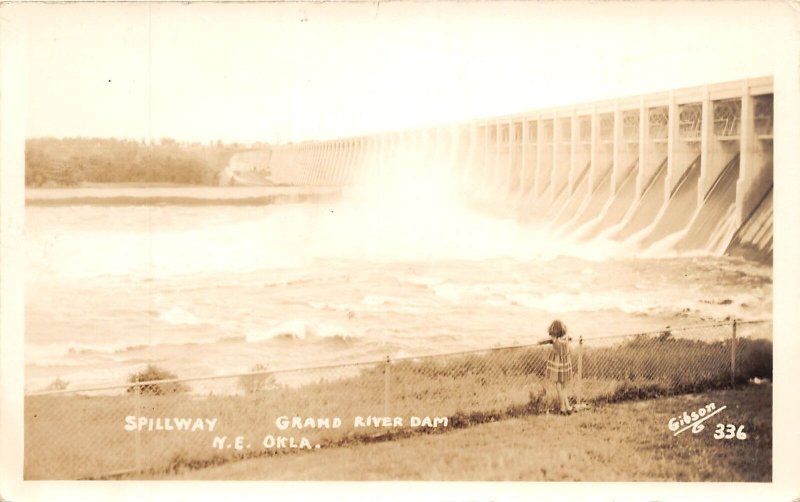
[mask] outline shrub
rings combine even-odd
[[[64,390],[69,386],[69,382],[61,379],[58,377],[50,383],[46,389],[46,390],[51,391],[57,391]]]
[[[745,381],[755,377],[773,379],[773,369],[772,364],[773,360],[772,347],[772,343],[768,340],[759,339],[753,340],[743,339],[738,342],[737,347],[737,367],[736,369],[737,379]]]
[[[244,375],[239,378],[238,385],[244,392],[246,394],[250,395],[272,389],[277,387],[276,380],[273,374],[263,372],[268,370],[267,366],[261,364],[257,364],[251,368],[250,371],[257,374]]]
[[[182,382],[170,382],[166,383],[150,383],[142,385],[128,387],[127,393],[135,393],[138,386],[140,389],[140,393],[144,395],[159,395],[185,393],[190,389]],[[128,378],[130,383],[143,382],[147,382],[163,380],[170,380],[178,378],[175,374],[151,364],[143,371],[132,375]]]

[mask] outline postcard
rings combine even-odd
[[[4,501],[62,498],[218,498],[225,495],[326,498],[369,496],[440,500],[485,500],[611,496],[670,500],[688,491],[698,499],[762,496],[785,501],[800,494],[793,468],[798,344],[795,178],[798,101],[796,10],[788,3],[473,2],[13,3],[2,4],[2,324]]]

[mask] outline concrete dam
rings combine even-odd
[[[377,177],[390,180],[409,165],[422,166],[421,176],[430,175],[456,185],[471,204],[545,228],[555,236],[586,242],[601,238],[621,242],[642,253],[668,252],[689,255],[696,253],[742,256],[765,262],[772,261],[773,115],[773,85],[771,76],[695,87],[455,123],[330,140],[273,146],[268,166],[272,183],[311,186],[353,186]]]

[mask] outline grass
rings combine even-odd
[[[274,456],[237,462],[201,470],[183,470],[165,479],[236,480],[268,479],[275,480],[484,480],[573,481],[771,481],[772,436],[771,385],[742,385],[737,388],[656,399],[607,404],[567,417],[552,415],[534,415],[498,421],[440,434],[417,435],[392,441],[353,445],[278,457]],[[720,422],[743,425],[748,435],[746,440],[714,440],[715,419],[710,420],[705,430],[697,434],[687,431],[676,437],[666,428],[669,419],[685,411],[695,410],[711,402],[728,408],[717,416]]]
[[[452,430],[495,421],[544,413],[554,408],[553,388],[543,380],[548,347],[530,347],[457,356],[398,361],[388,366],[381,365],[275,375],[274,388],[244,395],[199,395],[196,388],[194,394],[144,395],[137,399],[135,395],[107,396],[72,395],[27,396],[25,407],[25,479],[67,479],[104,476],[134,467],[138,451],[144,477],[155,477],[189,468],[197,469],[260,455],[287,455],[298,451],[266,450],[259,447],[266,434],[303,437],[326,448],[408,437],[428,430],[418,428],[354,429],[353,416],[401,416],[406,424],[409,416],[447,416]],[[586,402],[598,404],[721,388],[730,384],[730,341],[705,342],[664,336],[656,338],[637,338],[613,346],[584,348],[574,364],[580,362],[583,379],[573,390]],[[138,435],[123,429],[127,415],[154,417],[183,417],[216,418],[218,425],[214,432],[143,432]],[[754,377],[772,378],[772,343],[766,340],[742,339],[737,346],[737,376],[741,382]],[[278,416],[341,417],[344,425],[338,429],[278,431],[274,422]],[[254,447],[244,451],[212,449],[213,436],[242,436]],[[229,390],[236,391],[237,381],[230,381]]]

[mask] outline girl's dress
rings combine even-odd
[[[572,372],[572,366],[568,342],[565,337],[552,339],[553,349],[547,361],[547,376],[550,381],[557,383],[567,383],[571,380]]]

